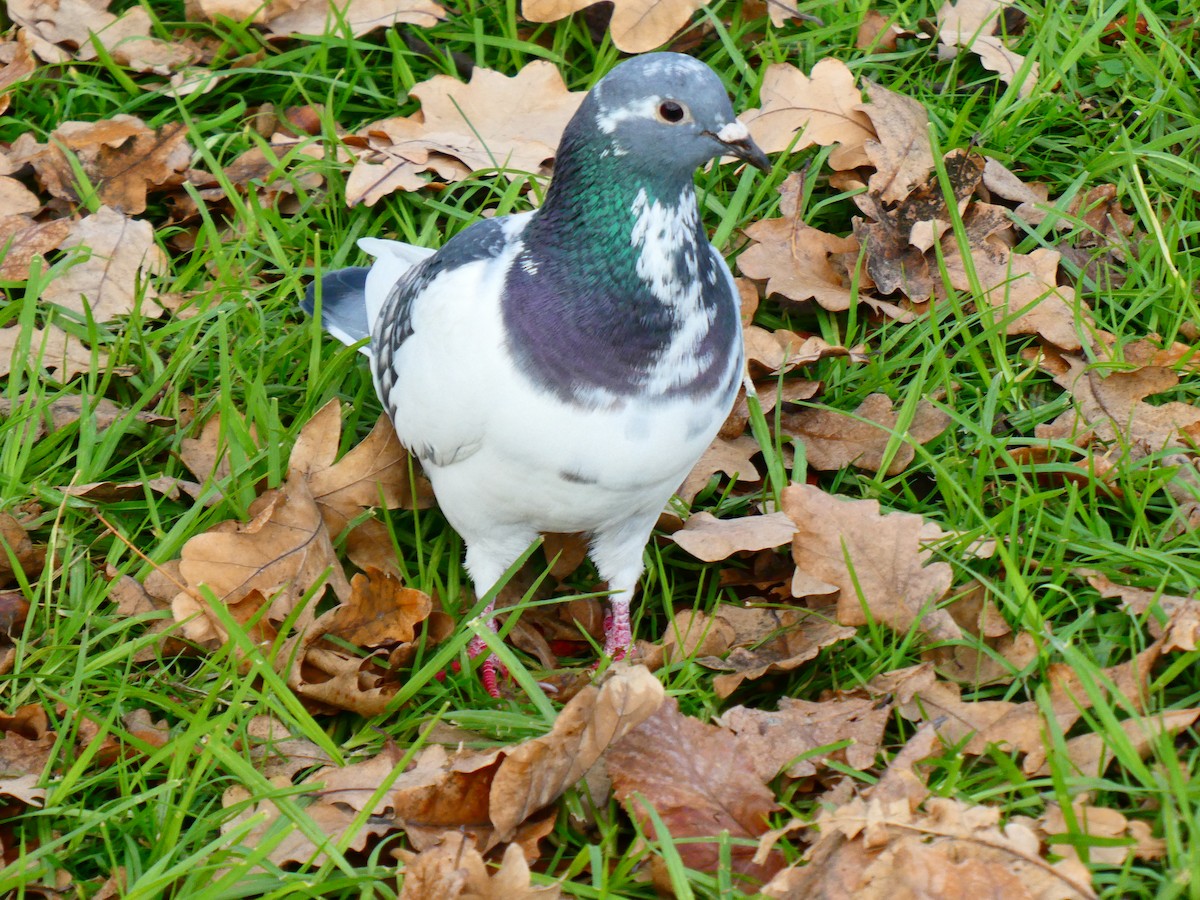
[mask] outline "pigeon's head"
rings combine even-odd
[[[567,131],[590,131],[591,144],[603,154],[619,157],[625,166],[654,170],[673,169],[691,172],[713,158],[731,154],[765,171],[771,170],[769,160],[751,138],[745,126],[736,120],[728,94],[715,72],[704,63],[686,55],[665,52],[641,55],[622,62],[594,86]]]

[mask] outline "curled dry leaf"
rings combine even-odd
[[[161,427],[175,424],[175,418],[143,410],[135,413],[103,397],[90,397],[74,394],[61,395],[47,403],[41,402],[27,394],[18,394],[15,400],[7,397],[0,398],[0,416],[10,417],[27,401],[42,414],[37,437],[69,426],[86,415],[90,426],[97,432],[103,431],[118,423],[127,430],[133,421]]]
[[[29,582],[37,581],[45,561],[45,548],[34,544],[23,524],[10,513],[0,513],[0,588],[16,586],[15,573],[20,570]]]
[[[0,114],[4,113],[9,105],[11,88],[16,84],[26,79],[35,71],[37,64],[32,54],[30,34],[24,29],[18,29],[15,40],[0,40]]]
[[[1015,86],[1020,96],[1029,97],[1037,85],[1039,68],[1038,63],[1033,62],[1018,81],[1018,75],[1027,62],[1024,57],[1008,49],[1002,42],[1000,33],[1005,8],[1011,5],[1011,0],[947,0],[938,11],[936,18],[938,27],[939,53],[943,58],[954,58],[959,48],[968,49],[978,55],[985,68],[997,72],[1003,81]]]
[[[854,636],[856,629],[836,623],[832,609],[777,609],[761,607],[735,607],[726,605],[719,608],[719,618],[730,623],[735,632],[731,652],[723,659],[707,657],[696,660],[702,665],[720,672],[713,680],[714,691],[720,699],[727,697],[745,681],[757,679],[769,674],[791,671],[815,657],[823,648]]]
[[[364,201],[370,206],[390,190],[415,190],[426,184],[419,174],[434,168],[444,178],[455,181],[474,171],[499,167],[520,178],[520,173],[544,173],[544,164],[553,158],[564,128],[582,101],[584,93],[568,91],[558,70],[550,62],[534,61],[511,77],[476,66],[467,85],[447,75],[440,75],[414,86],[410,94],[422,102],[421,110],[411,116],[388,119],[369,125],[360,132],[370,148],[361,154],[347,181],[347,201],[351,206]]]
[[[1037,825],[1043,839],[1057,853],[1065,857],[1081,861],[1077,844],[1063,838],[1084,838],[1090,862],[1113,866],[1121,866],[1131,857],[1146,859],[1160,859],[1166,854],[1166,840],[1151,837],[1149,826],[1143,821],[1129,819],[1117,810],[1091,805],[1080,798],[1072,802],[1069,815],[1060,804],[1051,803],[1044,814],[1038,818]],[[1085,839],[1099,839],[1094,842]]]
[[[613,45],[625,53],[643,53],[660,47],[688,23],[694,12],[707,4],[709,0],[613,0],[613,9],[609,27]],[[598,0],[523,0],[521,11],[523,17],[533,22],[553,22],[594,4]]]
[[[344,602],[318,617],[309,625],[301,627],[279,655],[280,661],[291,661],[287,675],[289,686],[300,696],[318,709],[349,710],[368,717],[383,713],[399,686],[394,676],[393,658],[397,664],[411,656],[410,646],[417,637],[417,626],[430,620],[433,602],[424,592],[404,587],[401,580],[389,573],[369,568],[366,574],[354,576],[349,596]],[[324,641],[325,637],[334,637],[364,649],[389,648],[388,668],[380,667],[373,658],[345,650],[343,644]],[[445,635],[439,620],[433,624],[440,638]]]
[[[145,9],[135,6],[117,16],[107,11],[108,0],[57,0],[53,3],[34,0],[11,0],[7,9],[9,17],[20,26],[34,53],[47,62],[62,63],[72,59],[89,60],[98,56],[93,39],[111,53],[115,61],[136,71],[164,73],[191,60],[193,54],[184,46],[150,37],[151,18]]]
[[[778,547],[790,542],[797,526],[783,512],[721,520],[706,512],[698,512],[689,517],[683,528],[672,535],[672,539],[693,556],[707,562],[725,559],[737,552],[754,551]]]
[[[876,170],[868,181],[870,193],[888,203],[906,201],[913,189],[922,185],[933,168],[934,162],[928,128],[928,114],[919,101],[867,81],[864,87],[869,100],[857,108],[870,119],[876,138],[865,141],[864,150],[870,163]]]
[[[854,769],[865,770],[873,765],[882,741],[884,730],[891,716],[891,705],[865,696],[844,696],[813,702],[783,697],[776,712],[737,706],[723,713],[716,721],[736,734],[746,760],[762,781],[768,782],[782,772],[791,778],[801,778],[813,775],[830,760],[842,762]],[[838,744],[849,740],[849,746],[814,754],[818,748]]]
[[[1037,658],[1037,649],[1032,635],[1024,631],[1014,634],[992,600],[988,589],[981,583],[974,581],[954,591],[944,607],[963,632],[964,641],[932,647],[922,652],[922,658],[934,661],[939,674],[952,681],[975,687],[991,684],[1010,682]]]
[[[617,799],[623,803],[648,836],[657,833],[644,804],[652,806],[670,834],[658,834],[660,841],[673,839],[686,867],[713,873],[721,866],[717,836],[726,831],[735,838],[757,838],[766,832],[769,814],[777,808],[772,794],[746,766],[737,740],[729,731],[681,714],[674,699],[667,699],[656,713],[610,748],[607,764]],[[753,861],[753,848],[734,844],[730,848],[732,871],[753,881],[764,882],[783,866],[782,856],[775,852],[760,864]],[[694,842],[686,839],[713,837],[713,842]]]
[[[898,418],[891,401],[885,394],[870,394],[851,415],[828,409],[806,409],[785,413],[780,419],[780,427],[786,433],[800,438],[805,445],[805,458],[809,465],[818,470],[840,469],[850,465],[872,472],[880,471],[887,450],[895,434]],[[886,475],[895,475],[905,470],[915,458],[914,444],[925,444],[940,435],[950,424],[950,415],[923,398],[918,404],[903,440],[896,447],[886,471]]]

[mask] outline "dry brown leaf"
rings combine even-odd
[[[756,440],[747,436],[739,436],[729,439],[718,436],[697,462],[677,492],[678,496],[686,503],[690,504],[700,490],[707,484],[713,475],[719,472],[741,483],[754,483],[760,481],[762,476],[752,460],[761,450]]]
[[[1163,740],[1191,727],[1200,717],[1200,707],[1180,710],[1170,710],[1151,715],[1131,717],[1119,723],[1128,744],[1140,758],[1145,759],[1162,746]],[[1065,759],[1081,777],[1088,778],[1103,778],[1116,756],[1104,734],[1090,733],[1067,739]],[[1039,777],[1051,775],[1050,762],[1044,762],[1038,767],[1032,767],[1027,759],[1025,772]],[[1065,767],[1059,762],[1060,769]]]
[[[951,681],[975,687],[991,684],[1010,682],[1037,658],[1037,648],[1032,635],[1027,632],[1013,633],[997,607],[991,600],[989,590],[981,583],[974,581],[952,592],[950,601],[943,606],[962,630],[965,641],[932,647],[922,652],[922,658],[934,661],[940,674]]]
[[[725,559],[737,552],[754,551],[778,547],[790,542],[797,526],[783,512],[721,520],[707,512],[698,512],[689,517],[683,528],[672,535],[672,539],[693,556],[707,562]]]
[[[7,176],[0,176],[0,210],[4,210],[4,214],[0,219],[0,224],[4,223],[9,219],[23,218],[30,214],[35,214],[41,210],[42,205],[37,196],[18,180]],[[0,233],[3,243],[7,243],[7,237]]]
[[[699,610],[686,609],[676,612],[667,626],[660,641],[653,644],[643,641],[638,642],[637,656],[652,672],[671,662],[678,662],[688,657],[711,656],[721,656],[728,652],[735,638],[735,631],[731,625],[717,614],[711,615]]]
[[[93,122],[68,121],[58,126],[45,144],[39,144],[27,133],[12,144],[15,161],[32,165],[42,186],[54,196],[75,203],[81,203],[80,189],[69,153],[83,170],[90,188],[105,206],[130,217],[145,212],[148,190],[178,185],[193,153],[187,141],[187,128],[181,123],[165,125],[156,131],[147,127],[140,118],[119,113],[110,119]]]
[[[367,717],[384,713],[399,686],[393,673],[411,660],[418,625],[424,625],[430,645],[444,638],[450,631],[442,612],[432,613],[432,599],[424,592],[404,587],[398,577],[369,567],[366,574],[353,577],[349,599],[308,623],[308,612],[299,620],[295,636],[290,639],[279,654],[279,662],[287,667],[288,685],[316,711],[348,710]],[[380,665],[384,660],[346,650],[344,644],[324,640],[329,636],[365,649],[387,650],[386,666]]]
[[[150,36],[151,20],[146,10],[135,5],[118,16],[107,11],[108,0],[13,0],[8,5],[8,13],[15,23],[22,26],[34,52],[46,62],[61,63],[70,59],[89,60],[98,56],[93,40],[110,52],[116,62],[136,71],[164,74],[191,61],[194,56],[193,51],[181,43],[164,41]]]
[[[905,201],[912,190],[925,182],[934,165],[928,126],[928,115],[924,107],[916,100],[867,81],[864,87],[869,100],[857,108],[870,119],[877,137],[864,142],[864,150],[870,163],[876,170],[867,183],[871,193],[889,203]]]
[[[1200,439],[1200,408],[1178,401],[1155,405],[1146,402],[1146,398],[1171,390],[1179,383],[1179,376],[1167,368],[1147,367],[1129,371],[1112,371],[1104,365],[1091,365],[1076,356],[1061,357],[1066,370],[1054,373],[1054,381],[1070,393],[1074,401],[1073,407],[1052,422],[1036,427],[1035,434],[1040,438],[1066,440],[1083,443],[1093,440],[1106,444],[1115,443],[1129,448],[1135,459],[1171,447],[1190,448]]]
[[[875,190],[856,196],[855,201],[870,218],[854,220],[854,234],[863,244],[866,257],[866,270],[880,293],[887,294],[899,291],[912,300],[926,300],[934,290],[932,272],[937,260],[931,260],[927,253],[940,236],[946,235],[945,241],[953,242],[948,207],[938,176],[932,169],[932,162],[922,159],[904,176],[905,159],[897,160],[889,176],[903,181],[904,194],[894,205],[884,202]],[[955,204],[960,214],[965,210],[970,197],[981,181],[984,162],[981,157],[958,150],[946,153],[943,163],[954,193]],[[908,177],[923,178],[908,190]],[[894,150],[897,155],[908,149],[902,145]],[[901,142],[905,139],[902,133],[894,138]]]
[[[332,3],[322,0],[291,0],[285,3],[272,3],[268,5],[265,26],[270,33],[282,36],[295,34],[316,35],[340,33],[347,28],[354,37],[359,37],[377,29],[409,24],[425,28],[432,27],[445,16],[444,8],[431,0],[336,0]],[[247,4],[251,14],[258,12],[263,4],[251,2]]]
[[[202,585],[212,591],[217,601],[229,607],[249,600],[256,610],[264,600],[271,604],[263,622],[282,622],[294,609],[301,596],[318,584],[328,584],[343,601],[352,592],[337,558],[315,502],[303,479],[290,479],[282,488],[264,493],[250,506],[248,522],[226,521],[189,540],[181,550],[180,572],[190,589],[177,595],[171,607],[177,621],[191,620],[183,628],[194,640],[227,639],[225,629],[200,590]],[[312,619],[311,604],[297,622],[297,628],[304,628]],[[192,619],[198,612],[202,618]]]
[[[418,853],[403,850],[399,852],[405,862],[400,900],[558,900],[562,890],[556,885],[534,886],[531,882],[530,871],[524,854],[519,844],[510,844],[506,849],[499,869],[489,876],[489,869],[470,836],[448,831],[437,844]]]
[[[64,250],[78,247],[86,251],[71,267],[48,284],[42,294],[42,302],[60,305],[83,316],[86,310],[98,322],[108,322],[139,307],[144,315],[153,317],[162,314],[162,307],[156,302],[157,292],[147,279],[167,271],[166,256],[154,241],[154,229],[148,221],[130,219],[109,207],[101,207],[98,211],[72,224],[71,230],[60,246]]]
[[[1120,598],[1124,607],[1131,615],[1146,617],[1149,633],[1156,639],[1163,638],[1163,652],[1181,651],[1188,652],[1194,651],[1200,641],[1200,601],[1193,597],[1184,597],[1115,583],[1101,573],[1080,573],[1087,575],[1088,582],[1105,598]]]
[[[585,688],[562,709],[550,733],[508,750],[491,786],[489,801],[490,817],[500,841],[511,840],[518,826],[581,779],[603,754],[652,716],[662,703],[665,693],[662,686],[643,665],[619,670],[599,688]]]
[[[926,813],[913,812],[905,798],[886,803],[857,797],[837,809],[823,811],[817,821],[821,836],[806,855],[807,865],[784,871],[763,893],[769,898],[850,897],[860,900],[918,897],[928,900],[959,900],[964,897],[1002,897],[1006,900],[1095,900],[1087,868],[1070,859],[1051,864],[1044,859],[1038,835],[1028,827],[1014,822],[1001,827],[999,807],[970,806],[954,800],[935,798],[928,800]]]
[[[0,115],[9,107],[11,88],[16,84],[26,79],[36,70],[37,64],[32,53],[30,36],[25,29],[17,29],[16,40],[0,40]]]
[[[332,762],[327,753],[311,740],[295,736],[283,722],[273,716],[261,715],[252,718],[246,725],[244,744],[256,768],[267,778],[282,776],[291,778],[300,772],[318,766],[330,766]]]
[[[757,838],[766,832],[769,814],[777,808],[772,793],[744,765],[737,740],[730,732],[681,714],[674,699],[667,699],[654,714],[610,749],[607,762],[615,793],[648,836],[657,832],[643,804],[649,804],[658,814],[670,835],[659,835],[660,840],[716,837],[724,831],[737,838]],[[762,863],[754,863],[752,848],[732,844],[730,851],[733,872],[763,883],[783,866],[782,856],[775,852]],[[716,843],[683,842],[676,845],[686,867],[715,873],[720,865],[720,852]]]
[[[932,562],[932,552],[921,547],[924,522],[920,516],[904,513],[882,513],[876,500],[842,500],[809,485],[791,485],[783,492],[783,508],[799,527],[793,542],[793,556],[800,572],[838,588],[838,621],[845,625],[861,625],[875,619],[903,633],[915,626],[936,640],[959,638],[962,633],[948,613],[937,606],[950,586],[952,573],[948,563]]]
[[[276,864],[319,862],[324,856],[310,837],[271,799],[256,800],[249,790],[238,784],[224,791],[221,804],[226,808],[239,807],[239,811],[221,825],[222,833],[227,833],[254,819],[259,821],[239,838],[239,846],[252,849],[268,838],[275,843],[277,831],[284,830],[286,835],[275,844],[266,858]],[[358,814],[350,805],[336,800],[320,799],[305,806],[292,804],[298,815],[306,817],[320,834],[353,850],[363,850],[370,838],[385,835],[394,828],[390,823],[369,819],[345,839]],[[379,786],[380,779],[374,759],[344,768],[361,772],[360,778],[365,782],[368,777],[374,778],[374,784],[365,783],[363,789],[369,791]],[[289,796],[294,796],[291,779],[284,775],[277,775],[269,780],[273,786]],[[300,784],[322,783],[328,770],[322,770]]]
[[[1056,284],[1060,253],[1041,247],[1028,254],[1013,253],[1005,237],[1011,226],[1004,208],[976,201],[963,217],[971,252],[969,263],[964,260],[952,234],[948,233],[942,238],[945,266],[952,289],[974,293],[973,281],[968,272],[973,271],[986,301],[1007,321],[1006,334],[1037,334],[1059,348],[1073,352],[1083,347],[1079,332],[1087,333],[1091,327],[1091,311],[1070,287]]]
[[[57,381],[66,382],[81,373],[88,373],[94,365],[102,372],[107,365],[107,355],[101,350],[87,348],[74,337],[55,326],[49,326],[44,329],[35,328],[29,329],[29,353],[28,364],[36,370],[40,368],[57,370]],[[21,343],[24,329],[19,326],[0,329],[0,376],[10,375],[15,355]],[[116,371],[120,374],[129,374],[129,369],[121,367]]]
[[[211,417],[205,422],[197,438],[185,438],[180,441],[179,456],[184,465],[203,483],[228,479],[232,473],[232,463],[227,430],[234,429],[247,434],[253,444],[257,445],[256,429],[252,423],[248,429],[240,414],[235,412],[234,422],[223,422],[219,414]]]
[[[1019,71],[1025,63],[1025,58],[1005,47],[997,31],[1001,26],[1005,8],[1011,4],[1011,0],[947,0],[939,10],[936,17],[938,25],[939,55],[944,59],[956,57],[958,48],[968,49],[979,56],[985,68],[998,73],[1002,80],[1015,86],[1022,97],[1029,97],[1037,85],[1039,66],[1035,61],[1020,82],[1016,80]]]
[[[708,0],[613,0],[613,10],[609,28],[613,45],[625,53],[643,53],[660,47],[688,23],[694,12],[707,4]],[[594,4],[598,0],[522,0],[521,16],[533,22],[553,22]]]
[[[842,762],[854,769],[864,770],[873,766],[883,738],[884,729],[891,716],[891,705],[868,697],[844,696],[813,702],[783,697],[776,713],[737,705],[724,713],[715,721],[736,734],[746,760],[762,781],[768,782],[782,772],[792,779],[812,776],[830,760]],[[840,743],[850,740],[850,746],[814,754],[817,748]]]
[[[760,90],[760,108],[745,111],[739,118],[748,128],[757,144],[767,153],[782,151],[790,146],[797,151],[809,146],[840,144],[830,156],[829,163],[835,169],[853,169],[868,163],[864,148],[865,142],[876,137],[870,121],[859,108],[862,98],[853,74],[840,60],[826,58],[814,65],[810,78],[792,64],[778,63],[767,67]]]
[[[66,495],[101,503],[108,503],[133,499],[145,498],[148,491],[177,501],[183,493],[194,499],[199,499],[203,492],[202,485],[170,476],[159,475],[147,477],[138,481],[118,483],[107,481],[61,486],[56,488]],[[217,502],[217,498],[210,496],[205,505],[211,505]]]
[[[16,584],[15,573],[19,570],[24,574],[29,582],[37,581],[45,561],[45,548],[34,544],[21,522],[10,513],[0,513],[0,587],[10,587]]]
[[[1083,838],[1091,864],[1121,866],[1131,857],[1146,859],[1159,859],[1166,853],[1166,840],[1151,837],[1147,823],[1130,819],[1116,810],[1088,804],[1082,797],[1072,803],[1069,817],[1060,804],[1051,803],[1044,814],[1038,818],[1037,824],[1044,840],[1059,855],[1081,861],[1078,844],[1065,840],[1055,840],[1056,837]],[[1098,838],[1094,845],[1085,838]],[[1113,843],[1123,839],[1125,843]]]
[[[71,230],[71,223],[65,219],[57,219],[46,222],[36,222],[27,215],[15,214],[0,217],[0,270],[0,279],[7,280],[24,281],[29,277],[31,264],[35,257],[44,257],[60,246]],[[5,201],[0,196],[0,205]],[[44,259],[41,268],[45,269]]]
[[[400,443],[387,416],[382,415],[369,435],[335,463],[341,432],[340,403],[335,399],[326,404],[299,432],[289,463],[289,473],[306,480],[331,534],[339,534],[349,522],[366,509],[382,505],[386,508],[428,508],[433,502],[432,488],[424,477],[417,473],[415,481],[410,477],[410,468],[417,465]]]
[[[894,51],[897,47],[898,39],[902,37],[913,37],[913,32],[902,28],[874,9],[868,9],[865,13],[856,35],[855,48],[863,50]]]
[[[835,622],[833,608],[801,609],[742,608],[725,605],[718,609],[719,619],[729,623],[734,629],[732,649],[724,659],[709,657],[697,659],[698,663],[722,673],[714,677],[713,688],[719,698],[729,697],[745,680],[755,680],[766,675],[790,671],[815,657],[825,647],[854,636],[855,629]]]
[[[11,778],[29,775],[39,779],[55,757],[55,747],[58,742],[58,735],[49,729],[49,720],[44,709],[37,702],[19,707],[12,715],[0,713],[0,775]]]
[[[534,61],[511,77],[476,66],[467,85],[447,75],[438,75],[413,87],[410,94],[422,102],[421,110],[411,116],[387,119],[368,126],[359,132],[371,148],[361,155],[347,181],[347,203],[373,203],[390,190],[421,188],[425,183],[418,174],[434,168],[444,179],[455,180],[472,171],[502,166],[515,178],[524,172],[545,173],[544,164],[553,157],[565,126],[582,101],[585,92],[569,92],[556,68],[550,62]],[[442,162],[449,159],[452,164],[447,169]]]
[[[38,437],[67,427],[86,416],[91,427],[99,433],[119,423],[128,430],[133,422],[162,427],[175,424],[174,418],[142,410],[134,413],[103,397],[86,397],[75,394],[67,394],[56,398],[47,404],[38,403],[37,408],[43,412],[37,433]],[[0,416],[10,417],[29,396],[25,394],[18,394],[15,405],[11,398],[0,398]]]
[[[801,438],[805,445],[805,457],[808,464],[818,470],[840,469],[850,465],[873,472],[880,471],[885,452],[894,435],[898,419],[890,399],[884,394],[870,394],[851,415],[830,409],[806,409],[785,413],[780,420],[780,428],[788,434]],[[950,425],[950,416],[923,398],[914,412],[910,426],[891,458],[886,475],[896,475],[908,468],[915,457],[914,443],[925,444],[941,434]]]

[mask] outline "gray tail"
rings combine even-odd
[[[365,293],[366,277],[370,267],[350,267],[327,273],[319,281],[322,326],[332,335],[347,345],[352,345],[371,335],[367,312]],[[315,280],[308,285],[300,306],[309,316],[314,314],[319,283]]]

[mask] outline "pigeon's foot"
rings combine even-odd
[[[615,661],[623,659],[632,645],[633,640],[628,603],[614,601],[610,613],[606,616],[604,624],[605,638],[604,655]]]
[[[508,676],[508,671],[494,653],[489,653],[480,668],[480,679],[489,696],[496,699],[500,699],[499,680]],[[468,656],[473,659],[487,651],[487,645],[481,638],[477,637],[471,640],[467,647]]]

